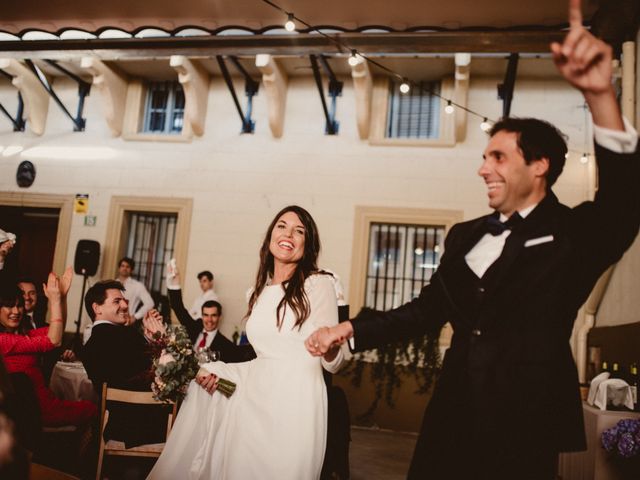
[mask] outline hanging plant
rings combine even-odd
[[[371,367],[370,380],[374,386],[374,398],[371,404],[365,412],[358,416],[361,420],[371,417],[379,405],[380,400],[384,398],[385,402],[391,407],[395,406],[394,395],[401,386],[403,377],[409,376],[414,378],[418,385],[417,394],[426,394],[433,385],[439,373],[441,365],[439,351],[439,335],[427,335],[422,337],[392,344],[369,351],[356,354],[349,365],[344,369],[344,375],[351,376],[351,384],[358,388],[362,383],[365,367],[368,363]]]

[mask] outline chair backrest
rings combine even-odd
[[[152,392],[146,391],[132,391],[108,387],[105,382],[103,385],[103,398],[106,400],[137,404],[163,404],[165,403],[154,399]]]

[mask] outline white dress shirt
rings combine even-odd
[[[129,301],[129,313],[138,320],[141,320],[150,309],[154,307],[154,301],[144,285],[140,282],[130,277],[128,277],[123,283],[125,290],[123,293],[125,298]],[[139,305],[143,306],[137,311]]]
[[[218,301],[218,297],[213,289],[209,289],[196,298],[193,303],[190,309],[189,308],[189,313],[194,320],[201,318],[202,314],[201,312],[202,306],[205,302],[211,300]]]
[[[500,256],[504,247],[507,238],[512,231],[506,229],[502,234],[498,235],[485,234],[478,242],[465,256],[465,261],[472,271],[481,279],[488,269]],[[594,136],[596,141],[599,145],[617,153],[631,153],[635,151],[637,145],[638,137],[637,133],[626,119],[623,119],[625,124],[625,131],[623,132],[604,128],[594,125]],[[537,206],[537,203],[518,211],[523,220]],[[506,215],[500,214],[500,221],[504,223],[507,219]]]
[[[206,332],[207,333],[207,337],[205,345],[205,348],[210,348],[211,344],[213,341],[218,331],[217,329],[214,330]],[[198,336],[194,342],[193,345],[194,348],[198,348],[198,346],[202,340],[204,331],[198,335]]]

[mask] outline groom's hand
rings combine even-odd
[[[595,124],[610,129],[624,131],[624,125],[620,114],[615,92],[612,85],[612,48],[603,41],[597,38],[582,26],[581,0],[569,0],[569,32],[562,43],[552,43],[551,48],[553,59],[560,73],[570,84],[581,91],[590,109]]]

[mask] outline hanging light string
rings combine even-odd
[[[408,93],[412,87],[418,87],[420,92],[430,94],[447,102],[445,109],[446,114],[450,114],[454,112],[454,108],[458,108],[476,117],[482,119],[480,127],[483,131],[488,132],[496,121],[490,118],[452,100],[431,89],[425,88],[422,82],[415,82],[400,74],[369,56],[349,46],[341,39],[336,36],[329,35],[298,17],[292,12],[288,11],[279,5],[270,0],[259,0],[275,9],[283,13],[287,18],[285,29],[288,31],[295,31],[295,23],[291,29],[291,23],[297,22],[307,28],[308,30],[313,31],[332,42],[342,51],[349,51],[351,55],[348,60],[350,65],[355,66],[360,58],[372,65],[385,72],[391,77],[401,82],[399,89],[402,94]],[[581,156],[581,163],[585,163],[584,158],[588,158],[590,154],[584,152],[568,149],[567,156],[571,153],[575,153]]]

